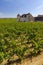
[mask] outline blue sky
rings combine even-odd
[[[37,16],[39,14],[43,14],[43,0],[0,0],[0,17],[9,17],[7,18],[12,17],[17,17],[15,16],[19,13],[20,14],[25,14],[26,12],[26,14],[30,12],[33,16]]]

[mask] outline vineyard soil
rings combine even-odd
[[[24,59],[22,63],[21,64],[17,62],[14,62],[8,65],[43,65],[43,52],[41,52],[41,54],[36,57],[34,57],[33,56],[32,61],[31,63],[31,59],[28,58]],[[2,64],[2,65],[6,64],[6,62],[5,60]],[[16,59],[18,58],[16,57],[15,57]]]

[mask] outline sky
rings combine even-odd
[[[17,16],[17,14],[21,14],[19,15],[30,13],[34,16],[36,16],[40,14],[43,15],[43,0],[0,0],[0,18],[13,18]]]

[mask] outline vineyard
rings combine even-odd
[[[4,60],[8,59],[9,62],[11,59],[14,60],[13,56],[15,55],[19,57],[18,58],[20,59],[21,62],[25,57],[26,55],[30,55],[32,58],[32,56],[36,56],[41,53],[42,50],[43,52],[43,22],[17,22],[16,19],[0,19],[0,65]]]

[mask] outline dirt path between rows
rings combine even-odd
[[[33,57],[32,59],[32,63],[31,60],[29,58],[25,59],[23,63],[19,64],[15,63],[10,65],[43,65],[43,51],[41,54],[36,57]]]
[[[21,64],[18,62],[14,62],[10,64],[6,64],[7,65],[43,65],[43,51],[41,54],[36,57],[33,57],[31,62],[31,59],[28,58],[24,59],[24,60]],[[7,62],[3,61],[5,62],[1,65],[5,65],[5,63]]]

